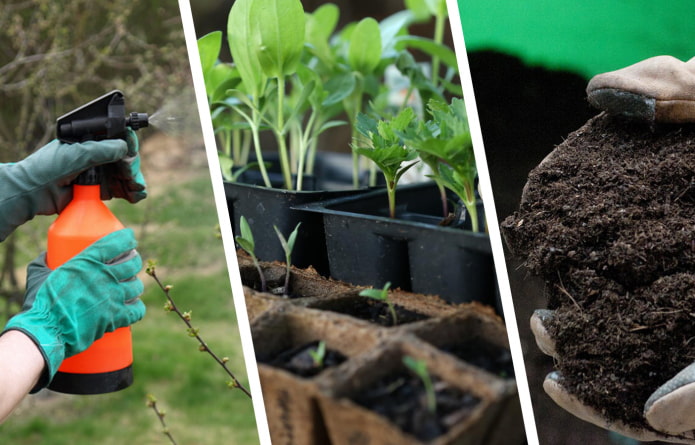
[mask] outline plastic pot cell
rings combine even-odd
[[[489,237],[486,233],[473,232],[463,227],[443,227],[436,224],[442,220],[438,189],[433,183],[399,187],[396,196],[396,219],[388,218],[386,191],[376,190],[363,194],[314,203],[300,208],[323,216],[330,276],[350,283],[380,287],[389,280],[393,287],[425,294],[435,294],[453,303],[476,301],[495,304],[496,282]],[[483,213],[481,207],[478,213],[482,217]]]
[[[299,267],[312,266],[323,275],[328,273],[327,255],[325,245],[322,219],[320,215],[298,211],[295,207],[318,201],[350,195],[359,191],[295,191],[262,187],[248,184],[225,182],[224,186],[228,210],[235,234],[240,234],[239,217],[244,216],[251,227],[256,245],[256,254],[260,259],[268,261],[285,261],[285,255],[273,225],[277,227],[286,238],[301,221],[301,223],[291,261]]]

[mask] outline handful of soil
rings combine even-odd
[[[642,415],[644,404],[651,393],[686,366],[695,361],[695,126],[667,126],[653,129],[600,114],[574,133],[529,174],[519,211],[502,222],[502,232],[512,253],[525,260],[526,267],[545,280],[549,308],[556,309],[556,315],[546,327],[555,339],[559,359],[556,366],[565,378],[563,385],[584,403],[599,410],[610,420],[620,420],[632,426],[649,428]]]

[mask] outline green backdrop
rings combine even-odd
[[[588,77],[603,72],[621,68],[652,56],[666,54],[687,60],[695,56],[695,0],[593,0],[571,1],[545,0],[458,0],[458,4],[466,47],[468,51],[494,49],[517,56],[530,65],[540,65],[553,69],[566,69]]]

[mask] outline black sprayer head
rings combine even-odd
[[[125,139],[128,125],[134,130],[148,126],[148,113],[131,113],[127,117],[125,111],[125,102],[123,93],[118,90],[114,90],[58,118],[56,125],[58,139],[65,143],[82,142],[89,140],[118,139]]]
[[[126,116],[124,95],[120,90],[114,90],[58,118],[56,124],[57,136],[60,141],[67,143],[83,142],[90,140],[119,139],[126,139],[127,126],[135,130],[148,126],[148,114],[133,112]],[[94,168],[79,175],[76,182],[83,185],[98,184],[100,181],[98,169]]]

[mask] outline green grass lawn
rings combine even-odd
[[[198,342],[187,335],[186,327],[175,314],[164,312],[165,294],[144,271],[141,277],[146,287],[143,298],[148,310],[146,317],[133,327],[135,381],[131,387],[116,393],[94,396],[78,396],[57,394],[47,391],[28,397],[18,409],[0,428],[0,443],[21,445],[38,444],[62,445],[100,444],[168,444],[154,411],[146,405],[148,393],[155,395],[159,409],[165,410],[169,430],[180,445],[255,444],[258,438],[251,400],[240,391],[227,388],[228,375],[207,353],[198,352]],[[157,260],[157,276],[165,283],[172,285],[171,295],[181,310],[192,312],[192,321],[215,354],[229,357],[229,367],[248,389],[246,373],[222,243],[216,236],[217,217],[207,169],[201,169],[194,179],[151,196],[134,206],[121,201],[108,204],[122,222],[135,230],[143,260]],[[42,241],[39,235],[53,219],[49,218],[32,222],[27,234],[22,234],[24,247],[18,258],[25,264],[37,255]]]

